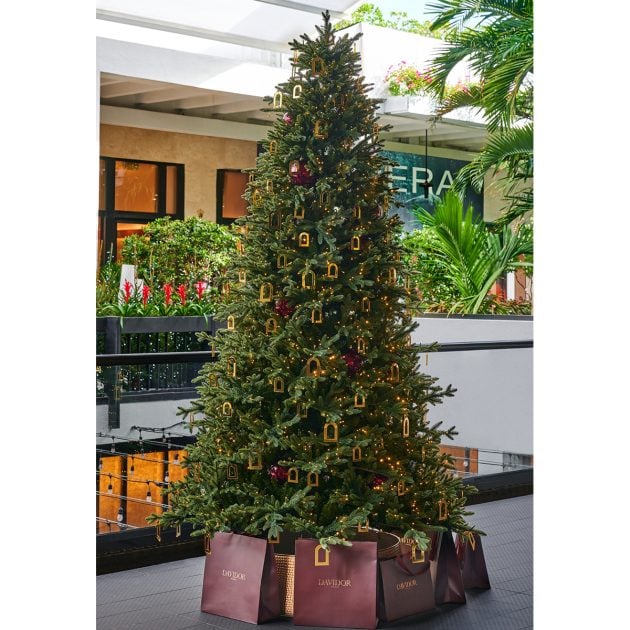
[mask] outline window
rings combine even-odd
[[[241,197],[245,192],[249,177],[249,175],[238,170],[229,170],[221,169],[217,171],[217,223],[231,224],[236,218],[247,215],[247,201]]]
[[[100,158],[99,197],[98,255],[101,265],[110,257],[115,260],[119,260],[122,241],[128,235],[141,232],[144,226],[150,221],[158,217],[171,216],[175,218],[184,218],[184,166],[180,164],[172,164],[107,157]]]

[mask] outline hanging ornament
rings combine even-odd
[[[406,484],[404,480],[399,480],[397,484],[397,495],[399,496],[403,496],[407,491]]]
[[[319,485],[319,474],[316,472],[309,472],[307,476],[307,487],[318,487]]]
[[[384,483],[388,481],[388,477],[384,475],[378,473],[373,476],[373,478],[368,484],[371,489],[378,490],[381,488]]]
[[[410,423],[409,416],[405,415],[402,422],[402,437],[407,438],[410,436]]]
[[[263,467],[262,462],[262,456],[260,452],[257,452],[254,456],[250,455],[248,458],[248,470],[262,470]]]
[[[270,318],[266,321],[265,328],[265,332],[267,335],[271,334],[275,334],[277,331],[277,323],[275,319],[274,318]]]
[[[287,112],[286,111],[282,118],[283,122],[288,125],[291,125],[293,122],[291,115]]]
[[[305,404],[301,402],[297,402],[296,405],[296,415],[297,415],[301,418],[307,418],[308,414],[308,408]]]
[[[316,289],[316,278],[315,274],[311,269],[306,271],[302,272],[302,288]]]
[[[260,288],[259,297],[259,301],[262,303],[267,303],[272,301],[273,295],[273,285],[270,283],[263,283]]]
[[[325,423],[323,430],[323,441],[326,443],[334,443],[338,442],[338,427],[337,423]]]
[[[276,301],[274,309],[276,313],[282,317],[289,317],[293,314],[295,310],[295,306],[289,304],[287,300],[283,298]]]
[[[227,319],[227,330],[230,331],[234,331],[235,329],[235,319],[233,315],[229,315]]]
[[[305,161],[293,160],[289,165],[289,175],[292,181],[295,185],[308,186],[312,185],[317,181],[317,177],[314,176],[307,167]]]
[[[283,97],[282,92],[278,91],[274,94],[273,101],[273,109],[278,109],[282,108],[282,103]]]
[[[362,337],[358,337],[357,340],[357,352],[364,354],[366,351],[366,342],[364,338]]]
[[[358,205],[353,208],[353,217],[360,220],[362,212],[361,206]]]
[[[273,380],[273,389],[274,393],[284,393],[285,389],[284,379],[281,377],[275,377]]]
[[[354,349],[350,348],[346,353],[342,355],[342,357],[346,363],[348,375],[351,377],[355,375],[362,369],[363,359]]]
[[[302,86],[298,84],[299,85],[295,85],[293,89],[292,94],[293,99],[297,99],[302,93]]]
[[[298,246],[301,247],[309,247],[310,245],[310,236],[307,232],[303,232],[299,234],[298,239]]]
[[[390,367],[390,380],[395,383],[398,383],[400,380],[400,371],[399,367],[397,363],[393,363]]]
[[[238,275],[238,280],[240,284],[245,284],[246,282],[246,271],[244,270],[239,270]]]
[[[296,467],[292,467],[288,469],[287,474],[287,482],[290,483],[297,484],[299,479],[299,473],[297,468]]]
[[[396,269],[392,267],[393,268],[389,268],[388,273],[388,280],[390,284],[396,284],[397,280],[397,274]]]
[[[237,362],[235,357],[230,357],[227,361],[227,372],[228,376],[235,377],[236,377],[237,373]]]
[[[327,265],[327,277],[333,279],[337,279],[339,275],[339,268],[337,264],[329,262]]]
[[[320,120],[316,120],[315,123],[314,128],[313,135],[315,139],[324,139],[327,137],[325,132],[323,130],[323,124]]]
[[[280,483],[285,482],[288,476],[288,472],[287,468],[281,466],[276,464],[269,465],[268,472],[269,476],[274,480]]]
[[[325,67],[324,60],[318,56],[314,56],[311,60],[311,72],[312,76],[318,76],[324,72]]]
[[[438,503],[438,508],[439,512],[438,519],[440,521],[444,521],[448,519],[448,504],[446,499],[442,498]]]
[[[271,140],[269,144],[269,154],[272,155],[277,153],[277,141],[275,140]]]
[[[259,207],[262,203],[262,196],[261,192],[257,189],[253,191],[252,198],[252,203],[254,207]]]
[[[311,318],[311,322],[315,324],[319,324],[323,323],[323,316],[322,309],[320,306],[316,306],[316,307],[312,309]]]
[[[362,298],[361,303],[361,310],[364,312],[370,312],[371,308],[371,303],[368,297],[366,296]]]
[[[352,448],[352,461],[355,462],[361,461],[362,455],[361,448],[358,446]]]
[[[222,406],[222,414],[225,416],[231,416],[233,411],[232,406],[230,402],[224,402]]]
[[[355,235],[351,237],[350,248],[353,251],[359,251],[361,248],[361,238],[359,235]]]
[[[238,480],[238,469],[236,465],[237,464],[228,464],[227,469],[227,479],[230,480]]]
[[[357,408],[365,408],[366,406],[366,395],[362,392],[357,392],[356,394],[355,392],[354,403],[354,407]]]
[[[306,376],[318,378],[321,374],[321,364],[318,358],[312,357],[307,361],[306,368]]]
[[[299,219],[304,219],[305,217],[305,207],[301,206],[299,207],[294,208],[294,212],[293,214],[294,218]]]
[[[288,266],[289,262],[288,256],[285,254],[281,254],[277,256],[277,268],[280,269],[285,268]]]

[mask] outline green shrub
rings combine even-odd
[[[194,217],[178,221],[167,217],[157,219],[147,224],[142,233],[125,238],[121,248],[121,263],[136,266],[136,278],[142,281],[142,288],[133,286],[129,282],[123,289],[119,289],[121,265],[113,262],[104,264],[97,280],[97,315],[145,316],[168,315],[204,315],[213,313],[220,296],[218,288],[220,276],[228,265],[235,250],[236,238],[228,228]]]

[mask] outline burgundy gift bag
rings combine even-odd
[[[278,580],[276,574],[273,545],[268,544],[267,539],[257,538],[231,533],[220,532],[215,535],[211,542],[211,552],[206,557],[202,592],[201,611],[255,624],[264,622],[280,616],[280,596]]]
[[[456,549],[462,575],[463,583],[465,589],[491,589],[487,570],[480,535],[470,532],[462,536],[459,533],[456,538]]]
[[[411,547],[403,545],[403,553],[395,558],[379,561],[380,579],[378,605],[378,616],[380,620],[388,622],[429,611],[436,607],[430,571],[429,553],[416,552],[412,554]]]
[[[375,629],[377,624],[376,610],[377,590],[377,542],[353,542],[351,547],[337,545],[331,546],[329,551],[324,550],[317,540],[305,539],[297,539],[295,549],[294,614],[293,621],[294,625],[325,627]]]
[[[460,567],[451,531],[444,532],[434,532],[431,537],[432,544],[431,559],[431,571],[433,579],[435,600],[437,605],[454,603],[459,604],[466,603],[466,599]]]

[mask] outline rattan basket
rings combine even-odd
[[[294,609],[294,586],[295,564],[295,555],[291,554],[275,554],[276,572],[279,582],[280,590],[281,612],[281,616],[286,617],[292,617]]]
[[[295,554],[285,554],[275,553],[276,573],[279,581],[281,605],[281,615],[284,617],[293,617],[294,607],[294,592],[295,558]],[[396,557],[400,552],[401,546],[401,542],[399,537],[393,534],[376,530],[371,530],[368,532],[359,534],[356,539],[359,541],[377,541],[378,559],[386,559]]]

